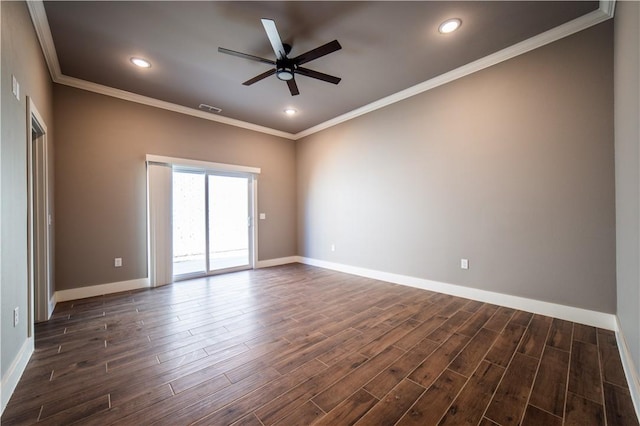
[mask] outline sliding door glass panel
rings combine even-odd
[[[205,173],[200,173],[173,171],[173,275],[176,276],[206,273],[206,239],[205,206]]]
[[[208,217],[209,239],[209,271],[214,271],[245,266],[249,266],[249,219],[250,215],[249,208],[249,179],[245,177],[239,177],[215,175],[208,175],[208,202],[209,206]]]

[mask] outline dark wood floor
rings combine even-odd
[[[3,425],[40,423],[58,425],[75,423],[98,425],[184,424],[287,425],[325,424],[394,425],[468,424],[493,425],[638,425],[616,345],[614,332],[502,307],[296,264],[177,283],[162,288],[59,303],[51,321],[37,326],[35,352],[1,420]]]

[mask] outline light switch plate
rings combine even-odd
[[[266,213],[260,213],[259,215],[259,219],[261,220],[265,220],[266,218]]]
[[[115,258],[114,261],[114,267],[122,267],[122,258]]]
[[[461,259],[460,264],[461,269],[469,269],[469,263],[468,259]]]

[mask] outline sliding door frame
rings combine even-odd
[[[257,185],[257,180],[253,174],[238,172],[222,172],[209,170],[205,172],[206,179],[205,184],[205,190],[207,193],[205,205],[207,216],[209,215],[209,204],[210,200],[209,193],[209,176],[215,176],[234,177],[247,179],[247,215],[248,261],[248,265],[211,270],[209,248],[210,238],[206,237],[206,256],[207,260],[206,265],[207,271],[207,275],[211,275],[249,269],[255,269],[257,256],[256,249],[257,245],[256,240],[257,234],[255,230],[257,223],[255,219],[257,208]],[[207,217],[206,224],[206,231],[208,237],[210,223]]]
[[[205,174],[205,191],[208,191],[208,174],[248,178],[249,216],[248,230],[249,242],[249,267],[228,268],[211,272],[209,270],[209,246],[206,247],[206,269],[205,274],[185,274],[178,276],[172,276],[174,281],[229,272],[236,270],[255,269],[257,264],[258,254],[257,206],[258,202],[258,179],[261,169],[256,167],[217,163],[198,160],[176,158],[147,154],[146,159],[147,164],[152,163],[164,164],[172,168],[172,175],[174,170],[190,172],[201,172]],[[152,236],[158,232],[173,233],[171,223],[159,223],[149,216],[149,225],[157,226],[156,232],[149,232],[150,238],[149,247],[153,246]],[[165,188],[171,198],[172,184],[169,188]],[[208,234],[208,216],[205,220],[206,231]],[[169,247],[164,250],[173,250],[173,247]],[[154,211],[149,208],[149,215]],[[205,206],[205,211],[208,212],[208,206]],[[150,257],[153,252],[149,251]]]

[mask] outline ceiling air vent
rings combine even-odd
[[[220,108],[205,104],[200,104],[199,107],[199,109],[212,113],[219,113],[223,110]]]

